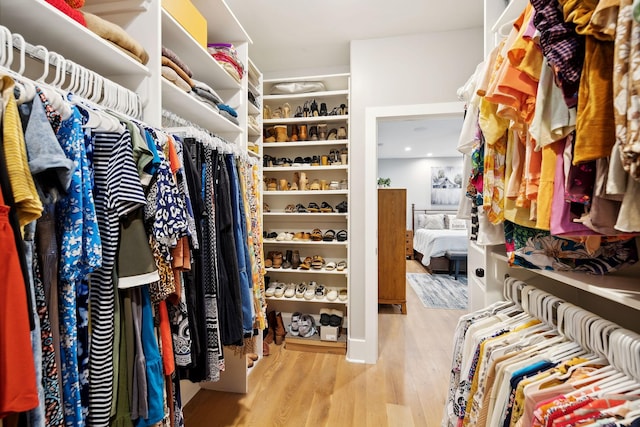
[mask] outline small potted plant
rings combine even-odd
[[[378,178],[377,184],[379,188],[381,188],[390,187],[391,183],[391,182],[390,178]]]

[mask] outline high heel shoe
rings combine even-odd
[[[328,113],[326,103],[321,103],[320,108],[319,115],[322,116],[327,116]]]
[[[282,112],[283,118],[291,118],[291,107],[289,103],[285,103],[282,107]],[[345,105],[343,104],[342,104],[343,106]]]
[[[345,104],[341,104],[340,107],[340,114],[343,115],[347,115],[348,113],[348,112],[347,108]]]
[[[296,113],[295,113],[294,117],[299,118],[305,117],[303,115],[303,110],[302,106],[298,106],[296,109]]]
[[[318,106],[315,99],[314,99],[311,104],[310,109],[311,107],[311,115],[312,117],[316,117],[319,116]]]
[[[303,108],[303,117],[310,117],[311,115],[309,104],[309,101],[305,101]]]
[[[317,126],[311,126],[309,129],[309,137],[311,141],[317,141],[318,139],[318,135]]]
[[[347,137],[346,128],[341,126],[338,130],[337,133],[337,138],[340,139],[346,139]]]
[[[327,139],[328,140],[336,140],[337,138],[337,130],[336,128],[332,128],[329,132]]]

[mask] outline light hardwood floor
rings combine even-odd
[[[399,306],[381,306],[379,312],[379,359],[376,365],[347,363],[344,356],[291,351],[272,344],[271,355],[259,361],[250,374],[250,392],[246,395],[204,390],[199,391],[184,409],[186,427],[247,426],[321,426],[338,427],[361,426],[435,427],[440,425],[448,385],[453,333],[459,317],[465,310],[425,309],[409,285],[407,291],[407,315],[401,315]],[[417,261],[407,261],[407,272],[425,272]]]

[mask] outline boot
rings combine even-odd
[[[293,142],[298,141],[298,126],[294,124],[293,126],[292,124],[292,130],[290,140],[291,141]]]
[[[288,142],[287,127],[286,125],[277,125],[276,127],[275,125],[276,142]]]
[[[268,344],[270,344],[274,342],[275,336],[276,316],[276,312],[273,310],[267,313],[267,333],[264,338],[264,342]]]
[[[286,329],[285,331],[283,320],[280,312],[278,312],[276,316],[275,332],[275,341],[276,345],[281,345],[284,340],[284,338],[286,334]]]
[[[292,267],[292,252],[291,250],[287,250],[285,254],[284,259],[282,264],[282,268],[284,269],[288,269]]]
[[[299,130],[298,137],[300,141],[306,141],[308,136],[307,133],[307,125],[300,125]]]
[[[276,142],[275,131],[273,127],[267,127],[269,128],[265,128],[264,142]]]
[[[317,128],[318,130],[318,139],[321,140],[326,140],[327,138],[327,124],[319,124]]]
[[[306,173],[302,172],[300,174],[298,185],[298,187],[300,191],[304,191],[307,190],[307,186],[308,180],[306,176]]]
[[[270,355],[270,351],[269,344],[265,341],[263,339],[263,356],[268,356]]]
[[[293,269],[297,269],[300,265],[300,257],[299,252],[298,250],[294,250],[291,256],[291,266]]]

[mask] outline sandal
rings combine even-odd
[[[307,211],[312,213],[316,213],[320,211],[320,207],[314,202],[310,202],[307,207]]]
[[[325,267],[325,270],[328,271],[333,271],[337,266],[335,262],[331,261],[332,262],[327,263]]]
[[[308,270],[311,268],[312,258],[310,257],[306,257],[301,263],[299,267],[300,269],[304,270]]]
[[[345,230],[340,230],[336,235],[336,240],[339,242],[343,242],[347,240],[347,231]]]
[[[337,210],[340,213],[346,213],[348,210],[348,205],[346,201],[344,201],[335,206]]]
[[[325,232],[322,240],[325,241],[329,242],[334,240],[335,238],[335,231],[331,229],[330,229]]]
[[[326,297],[328,301],[330,301],[332,302],[337,300],[338,298],[338,292],[336,289],[332,288],[327,292],[327,293]]]
[[[317,228],[315,228],[311,233],[310,237],[312,241],[321,241],[323,240],[323,236],[321,230]]]
[[[288,204],[285,208],[285,212],[288,213],[293,213],[295,210],[295,206],[292,204]]]
[[[310,190],[321,190],[321,186],[319,180],[315,179],[311,184],[310,186]]]
[[[320,208],[320,212],[327,213],[335,212],[332,206],[330,205],[325,201],[323,201]]]
[[[321,269],[323,266],[325,262],[323,257],[319,255],[314,255],[313,259],[312,260],[311,267],[314,269]]]
[[[296,212],[301,213],[306,213],[308,212],[305,206],[301,204],[297,204],[295,207]]]
[[[347,301],[348,297],[348,293],[347,289],[341,289],[339,292],[338,299],[341,301]]]
[[[343,271],[345,270],[347,266],[347,262],[345,260],[341,260],[343,261],[338,262],[336,266],[336,270],[339,271]]]

